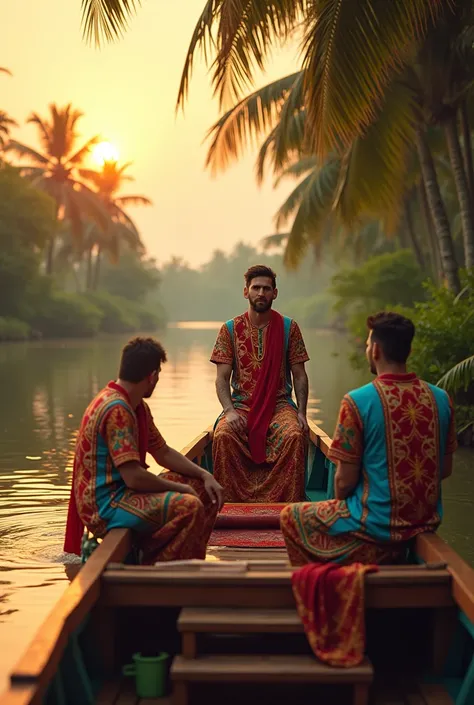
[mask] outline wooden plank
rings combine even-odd
[[[373,678],[373,667],[367,659],[358,667],[339,669],[323,664],[312,656],[304,656],[284,655],[280,656],[252,654],[248,655],[239,655],[233,654],[228,656],[215,655],[203,656],[193,660],[187,660],[179,656],[175,657],[171,669],[171,679],[175,681],[198,682],[270,682],[274,683],[291,682],[306,682],[331,684],[370,683]]]
[[[154,573],[146,571],[108,571],[102,576],[103,583],[100,601],[108,606],[131,605],[142,606],[219,607],[293,608],[295,604],[291,586],[291,572],[267,573],[250,572],[246,574],[216,575]],[[452,606],[451,581],[448,571],[407,571],[405,576],[389,571],[366,575],[365,603],[368,608],[388,608],[411,607],[420,608]]]
[[[32,685],[28,686],[12,686],[0,695],[0,705],[41,705],[41,700],[36,688]]]
[[[178,619],[178,631],[183,632],[206,633],[298,633],[303,631],[303,626],[295,608],[287,610],[261,610],[237,608],[196,608],[190,607],[182,610]]]
[[[332,444],[331,438],[327,435],[325,431],[319,427],[313,422],[310,419],[308,422],[309,429],[309,433],[310,441],[323,452],[323,453],[327,458],[327,456]]]
[[[184,455],[188,458],[192,460],[198,456],[202,455],[212,439],[211,430],[212,432],[212,427],[210,427],[201,433],[186,446],[180,451]]]
[[[470,566],[447,544],[436,534],[430,534],[426,533],[418,536],[416,540],[416,552],[419,557],[426,562],[432,561],[442,561],[447,563],[449,572],[453,578],[452,592],[454,600],[471,622],[474,624],[474,569]]]
[[[40,681],[45,687],[54,674],[70,635],[82,622],[99,598],[102,572],[109,561],[124,559],[130,549],[130,532],[126,529],[114,529],[105,537],[100,546],[96,549],[50,613],[16,666],[10,676],[11,683],[15,684]]]
[[[418,683],[418,689],[423,697],[426,705],[454,705],[454,702],[447,692],[443,685],[438,684]]]

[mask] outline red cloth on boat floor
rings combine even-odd
[[[84,525],[78,513],[75,491],[75,461],[74,464],[70,498],[68,508],[65,536],[64,549],[65,552],[81,555],[81,544],[84,531]],[[142,402],[135,410],[138,426],[140,463],[144,468],[148,467],[146,463],[146,456],[148,445],[148,431],[146,411]],[[128,400],[128,394],[124,388],[114,382],[110,382],[109,386],[121,392]]]
[[[356,563],[344,567],[334,563],[308,564],[292,573],[292,586],[298,613],[302,621],[308,641],[316,657],[329,665],[341,667],[352,667],[361,663],[364,657],[365,641],[364,577],[367,572],[377,572],[379,566]]]

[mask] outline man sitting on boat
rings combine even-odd
[[[154,423],[149,407],[144,400],[152,395],[159,378],[162,363],[166,362],[166,353],[159,342],[150,338],[134,338],[123,348],[118,381],[110,383],[92,400],[84,414],[76,443],[73,477],[64,551],[80,554],[84,524],[96,538],[102,538],[111,528],[124,527],[134,530],[144,563],[205,557],[207,543],[218,511],[222,505],[222,489],[213,476],[167,445]],[[146,455],[147,451],[161,465],[172,471],[158,476],[147,470]]]
[[[250,268],[245,275],[244,297],[248,300],[248,311],[221,326],[211,357],[217,368],[216,389],[223,411],[216,426],[213,441],[213,472],[219,483],[224,487],[226,502],[280,502],[301,500],[304,496],[305,438],[308,428],[306,413],[308,394],[308,380],[304,365],[309,359],[300,330],[296,322],[273,310],[272,305],[278,294],[275,273],[267,266],[257,265]],[[294,384],[297,407],[292,400],[292,377]]]
[[[412,321],[397,314],[383,312],[369,318],[366,354],[372,373],[377,375],[374,382],[350,392],[343,399],[329,457],[336,463],[335,486],[335,499],[312,503],[300,503],[285,507],[281,515],[281,528],[292,564],[299,565],[313,561],[350,563],[360,561],[366,563],[396,562],[402,558],[409,541],[419,533],[436,531],[442,518],[441,481],[452,473],[453,454],[457,446],[453,409],[446,392],[421,380],[414,374],[408,373],[406,365],[415,331]]]

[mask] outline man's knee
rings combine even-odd
[[[305,433],[298,423],[296,419],[294,422],[289,425],[285,433],[285,438],[288,442],[303,446],[305,441]]]
[[[289,504],[283,508],[280,514],[280,526],[283,533],[285,529],[292,522],[293,518],[293,509],[295,505]]]
[[[201,500],[197,497],[193,495],[185,495],[187,512],[193,516],[202,515],[204,516],[204,506]]]
[[[222,419],[217,426],[214,432],[213,441],[214,444],[224,443],[229,442],[239,437],[237,434],[228,423],[226,419]]]

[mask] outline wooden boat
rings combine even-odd
[[[474,571],[436,535],[419,536],[414,547],[417,563],[403,566],[386,566],[365,579],[365,601],[367,632],[367,659],[357,668],[339,669],[320,664],[311,654],[297,616],[290,583],[291,571],[283,551],[252,550],[216,553],[212,564],[148,567],[124,564],[132,544],[128,530],[112,530],[83,566],[54,608],[10,675],[10,687],[0,699],[0,705],[132,705],[207,703],[220,702],[273,702],[367,705],[414,705],[474,705]],[[132,680],[121,678],[122,666],[131,661],[131,655],[144,650],[165,651],[170,654],[170,696],[139,700]],[[306,473],[306,488],[309,499],[320,499],[328,495],[332,469],[326,458],[332,440],[319,428],[311,424]],[[187,456],[212,472],[212,429],[206,430],[183,450]],[[236,560],[244,557],[246,562],[232,565],[221,559]]]

